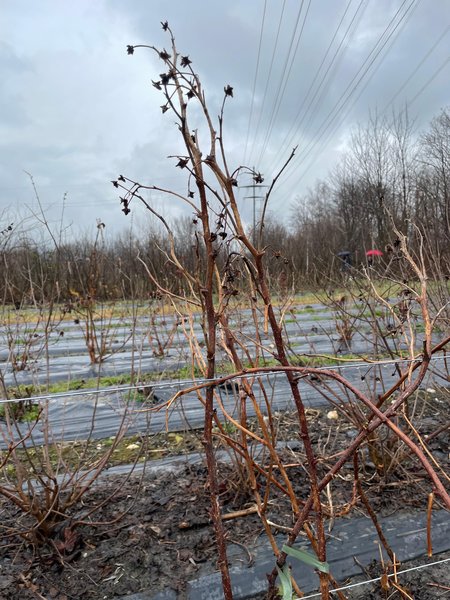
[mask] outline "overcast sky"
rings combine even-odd
[[[126,45],[144,43],[168,48],[168,40],[159,22],[167,19],[175,34],[180,52],[189,56],[202,79],[212,115],[218,115],[224,85],[231,84],[235,90],[226,112],[226,141],[232,168],[245,162],[261,171],[268,182],[297,143],[298,154],[270,206],[278,217],[288,216],[293,199],[326,175],[339,158],[353,126],[366,123],[370,110],[389,113],[407,103],[419,129],[450,102],[450,0],[105,0],[0,0],[0,204],[1,226],[39,210],[26,171],[33,175],[45,213],[53,227],[62,219],[76,231],[94,231],[97,218],[104,222],[110,235],[142,222],[143,210],[133,210],[131,218],[123,216],[116,191],[109,182],[120,173],[149,183],[185,191],[182,173],[167,156],[180,151],[173,117],[161,114],[162,98],[151,85],[151,79],[157,79],[162,65],[148,49],[127,56]],[[153,194],[152,200],[167,216],[183,214],[182,207]],[[242,199],[245,215],[251,219],[250,201]]]

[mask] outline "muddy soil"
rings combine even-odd
[[[429,558],[425,557],[404,563],[399,569],[409,572],[399,574],[397,580],[389,577],[389,583],[385,581],[362,585],[351,589],[348,594],[349,600],[380,600],[408,598],[402,592],[417,600],[436,600],[450,597],[450,552],[444,552]],[[364,575],[357,578],[352,578],[351,584],[366,581],[370,578],[377,578],[383,575],[383,568],[378,562],[368,566]],[[416,570],[414,567],[425,567]]]
[[[122,476],[107,476],[83,498],[83,504],[58,526],[53,537],[40,545],[32,544],[26,532],[31,524],[27,516],[3,498],[0,505],[2,535],[0,542],[0,600],[76,600],[104,600],[145,590],[155,592],[169,588],[175,590],[179,599],[185,598],[186,582],[216,570],[216,555],[213,531],[209,516],[208,486],[205,465],[184,463],[175,470],[143,473],[126,479]],[[400,448],[390,446],[386,439],[386,455],[397,459],[381,474],[377,469],[367,448],[361,452],[360,472],[364,490],[377,515],[387,516],[403,511],[425,510],[430,486],[422,467]],[[235,463],[225,462],[219,465],[220,498],[232,564],[243,565],[253,562],[252,548],[259,543],[264,530],[255,511],[251,488],[244,473]],[[448,428],[450,409],[447,397],[432,396],[420,399],[420,411],[416,412],[414,422],[423,437],[431,434],[429,449],[448,473]],[[327,409],[308,412],[315,445],[320,454],[319,469],[323,474],[339,452],[346,447],[354,432],[352,424],[331,418]],[[307,490],[304,460],[293,414],[277,415],[279,439],[294,442],[282,451],[298,500],[306,499]],[[415,572],[398,583],[411,591],[410,596],[422,600],[449,596],[448,565],[444,563],[442,567]],[[333,482],[330,493],[321,499],[330,519],[352,499],[353,467],[348,464]],[[267,517],[278,526],[280,533],[294,521],[289,501],[278,489],[272,488]],[[394,586],[384,591],[375,583],[372,590],[355,588],[349,598],[401,598]],[[368,567],[365,579],[378,576],[377,565]],[[366,509],[360,504],[346,518],[365,514]],[[265,492],[265,482],[261,477],[258,481],[260,494]],[[246,511],[245,516],[236,516],[236,511]]]

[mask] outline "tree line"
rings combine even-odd
[[[323,283],[325,278],[344,272],[341,252],[348,252],[352,266],[356,268],[366,263],[366,251],[374,249],[381,250],[384,262],[395,254],[396,230],[407,235],[411,252],[423,252],[431,275],[450,275],[450,109],[446,108],[434,117],[425,131],[417,133],[406,109],[390,118],[373,115],[367,124],[353,131],[347,150],[336,167],[303,196],[299,196],[292,207],[288,224],[269,215],[262,230],[263,242],[268,257],[267,268],[273,284],[281,289],[297,290],[305,286]],[[87,298],[100,300],[151,299],[158,294],[149,274],[172,290],[184,292],[176,269],[167,258],[173,251],[180,262],[191,270],[202,267],[203,256],[197,237],[196,218],[180,217],[171,226],[173,235],[170,241],[166,231],[149,222],[144,234],[127,232],[108,240],[103,223],[98,223],[95,235],[65,243],[33,238],[31,233],[16,230],[12,224],[2,224],[0,235],[0,257],[3,276],[0,281],[0,293],[4,304],[21,305],[50,302],[79,302]],[[215,241],[219,259],[227,232],[224,228]],[[229,239],[222,259],[229,260]]]
[[[394,226],[399,232],[407,235],[412,252],[418,252],[420,242],[432,270],[448,272],[450,245],[450,203],[449,188],[450,166],[450,109],[443,109],[432,121],[424,132],[417,134],[406,110],[389,119],[373,116],[365,127],[360,127],[352,134],[348,150],[326,180],[318,182],[314,189],[298,200],[294,216],[293,238],[298,269],[303,273],[311,269],[323,269],[339,251],[349,250],[356,264],[365,260],[365,253],[373,248],[384,252],[386,261],[395,248]]]

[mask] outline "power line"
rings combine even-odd
[[[397,91],[391,98],[384,108],[382,113],[385,113],[387,109],[395,100],[398,96],[408,84],[418,71],[441,42],[450,30],[450,24],[440,36],[432,46],[426,53]]]
[[[272,133],[275,122],[275,120],[278,115],[281,105],[286,89],[292,69],[294,61],[296,57],[308,15],[312,0],[309,0],[308,3],[299,34],[294,52],[292,55],[287,75],[285,78],[284,84],[282,90],[280,99],[272,116],[270,122],[268,131],[258,160],[259,165],[266,150],[270,137]]]
[[[412,105],[419,96],[423,93],[430,83],[434,80],[450,61],[450,57],[447,57],[447,58],[442,64],[433,74],[422,87],[413,98],[409,101],[409,105]]]
[[[386,45],[391,39],[410,11],[419,0],[412,0],[396,23],[396,20],[408,0],[403,0],[402,4],[391,19],[374,46],[333,107],[323,121],[311,142],[300,153],[296,162],[295,167],[284,179],[281,186],[286,185],[287,182],[299,169],[311,152],[331,129],[333,123],[348,103],[350,99],[368,73]],[[314,157],[316,157],[323,150],[319,150]]]
[[[304,4],[304,0],[301,0],[301,3],[297,15],[293,31],[291,37],[289,45],[287,54],[284,62],[280,79],[277,88],[277,92],[276,96],[269,121],[269,125],[268,129],[263,146],[268,138],[268,133],[270,129],[278,103],[281,101],[281,91],[287,68],[287,67],[297,33],[299,23]]]
[[[410,4],[394,27],[394,23],[396,18],[408,0],[404,0],[401,6],[398,10],[385,29],[375,45],[339,99],[325,121],[325,128],[323,131],[324,134],[332,122],[345,106],[364,78],[368,73],[372,66],[380,55],[382,51],[415,3],[421,0],[412,0]],[[331,122],[327,124],[328,117],[331,117]],[[339,105],[343,99],[342,107]],[[323,128],[324,122],[319,130]],[[359,76],[355,84],[355,79]],[[387,38],[383,40],[386,34]],[[381,44],[380,48],[376,48]],[[332,114],[336,112],[336,116]],[[350,86],[354,83],[353,87]]]
[[[278,45],[280,31],[285,8],[286,0],[284,0],[283,3],[279,21],[274,45],[268,74],[266,78],[266,83],[265,88],[263,94],[263,98],[258,120],[255,129],[255,135],[254,135],[252,147],[250,151],[250,156],[252,156],[258,133],[265,106],[267,96],[267,92],[269,84],[271,80],[271,76],[276,52]],[[247,133],[247,142],[248,140],[248,131]]]
[[[317,113],[325,95],[333,79],[336,75],[337,71],[335,66],[329,77],[327,77],[334,64],[339,62],[343,57],[348,46],[348,42],[341,53],[341,49],[348,36],[348,41],[352,38],[367,6],[367,2],[362,11],[360,11],[365,0],[361,0],[338,46],[328,67],[323,76],[300,121],[291,136],[289,142],[284,140],[278,151],[281,155],[284,148],[294,145],[293,140],[300,130],[308,114],[308,111],[311,111],[305,127],[305,131],[309,131],[308,130]],[[320,91],[320,94],[312,109],[310,108]]]
[[[421,0],[414,0],[412,2],[392,33],[391,36],[400,24],[403,24],[400,30],[392,41],[385,53],[362,87],[358,94],[342,115],[341,113],[338,121],[337,119],[338,115],[334,118],[335,124],[332,126],[333,120],[318,139],[321,139],[325,133],[326,136],[321,146],[317,149],[309,162],[302,171],[297,180],[303,177],[315,163],[320,155],[340,126],[345,120],[367,87],[389,52],[396,41],[400,32],[401,31]],[[377,58],[389,40],[388,38],[378,53]],[[356,89],[356,85],[348,97],[348,101]],[[305,157],[301,159],[298,168],[305,161]],[[412,11],[407,14],[411,7]],[[314,143],[313,148],[315,147],[316,143]],[[343,112],[341,108],[339,112]],[[414,7],[414,2],[417,2]],[[341,107],[344,108],[345,104]]]
[[[250,130],[253,113],[254,103],[255,98],[256,86],[258,76],[260,60],[262,41],[266,14],[267,0],[265,0],[264,3],[263,14],[260,32],[259,44],[258,47],[257,60],[254,79],[253,84],[252,97],[250,111],[245,144],[243,160],[243,164],[245,164]]]
[[[334,134],[338,128],[345,119],[366,88],[368,83],[367,81],[363,88],[344,114],[334,127],[328,134],[323,144],[321,149],[319,148],[311,159],[307,166],[303,170],[300,177],[304,177],[309,170],[315,163],[318,157],[323,150],[323,147],[327,145],[328,141]],[[447,57],[420,89],[411,100],[407,101],[406,106],[400,113],[401,116],[417,99],[428,87],[446,66],[450,61],[450,57]],[[448,32],[450,29],[450,25],[440,37],[438,41],[433,46],[426,54],[424,58],[420,61],[419,65],[414,69],[413,73],[416,73],[418,69],[428,57],[438,44]],[[382,116],[393,101],[392,99],[384,108],[381,113]],[[406,82],[395,95],[395,98],[405,86]],[[412,75],[406,81],[410,81]]]
[[[289,130],[275,155],[282,154],[283,149],[291,146],[295,137],[298,133],[315,99],[322,88],[319,98],[315,104],[312,113],[316,112],[332,79],[332,73],[325,86],[324,84],[331,68],[338,58],[340,60],[345,52],[346,46],[341,54],[340,52],[342,47],[352,28],[354,34],[354,26],[358,24],[362,16],[364,11],[358,14],[362,7],[365,0],[361,0],[325,72],[313,96],[307,106],[302,117],[297,124],[294,131],[294,125],[298,118],[312,89],[334,41],[351,4],[352,0],[350,0],[342,17],[336,29],[331,41],[307,93],[301,104],[296,116],[294,119],[294,123]],[[308,122],[308,124],[312,121],[312,116]],[[364,10],[367,6],[366,3]]]

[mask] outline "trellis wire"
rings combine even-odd
[[[402,570],[395,573],[387,574],[388,579],[389,578],[410,572],[415,571],[433,566],[444,563],[450,561],[450,558],[446,558],[439,561],[437,561],[423,565],[421,565]],[[330,593],[334,593],[340,591],[346,590],[357,587],[380,581],[383,577],[378,577],[376,578],[348,585],[330,590]],[[313,598],[321,597],[321,593],[314,593],[306,596],[302,596],[302,600],[305,600]]]
[[[183,380],[174,380],[128,385],[102,387],[101,389],[94,389],[74,390],[65,392],[51,393],[34,396],[29,396],[21,398],[5,399],[0,399],[0,405],[9,403],[28,402],[47,400],[57,400],[77,396],[86,396],[104,393],[131,391],[136,391],[146,389],[158,390],[177,387],[179,388],[218,382],[226,375],[220,375],[211,379],[203,378]],[[396,359],[354,363],[350,364],[338,364],[325,367],[314,367],[316,371],[326,371],[359,369],[368,369],[379,366],[387,367],[394,364],[420,362],[421,358],[411,359],[402,358]],[[248,378],[279,377],[285,375],[284,371],[279,371],[256,373],[249,373],[238,375],[231,379],[238,380]],[[443,361],[449,358],[446,356],[433,356],[430,361]]]

